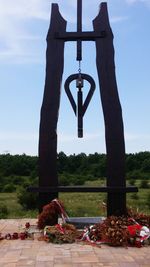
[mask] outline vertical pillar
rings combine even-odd
[[[62,77],[64,62],[64,41],[62,40],[55,39],[55,33],[64,33],[66,30],[66,21],[64,20],[59,12],[58,4],[52,4],[51,19],[50,27],[48,32],[47,39],[46,64],[46,74],[43,101],[41,109],[40,127],[39,138],[39,187],[56,186],[58,185],[57,166],[57,124],[59,108],[60,100],[60,92]],[[40,211],[45,204],[49,203],[52,199],[57,197],[58,193],[39,193],[39,209]]]
[[[109,24],[109,21],[106,3],[101,3],[100,10],[98,15],[93,21],[94,32],[98,32],[105,31],[107,37],[103,38],[96,39],[96,61],[99,80],[102,105],[104,115],[105,129],[106,146],[107,156],[107,187],[125,187],[125,152],[124,135],[122,113],[121,107],[118,94],[115,72],[114,55],[113,38],[113,34]],[[121,192],[117,193],[112,192],[108,193],[107,208],[107,215],[119,215],[126,214],[126,193]]]

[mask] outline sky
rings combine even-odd
[[[51,3],[58,3],[61,14],[67,22],[67,31],[76,31],[76,0],[58,0],[54,1],[48,0],[0,0],[0,115],[0,153],[38,155],[38,140],[40,116],[40,111],[43,95],[45,79],[45,67],[46,37],[50,21]],[[128,153],[136,153],[142,151],[149,151],[150,143],[150,106],[149,102],[150,96],[150,33],[149,29],[150,23],[150,0],[108,0],[107,2],[110,22],[114,35],[115,58],[116,74],[119,94],[123,115],[126,151]],[[57,131],[58,133],[58,152],[62,151],[68,155],[72,154],[87,153],[106,153],[105,142],[105,129],[95,62],[96,55],[94,42],[83,42],[83,49],[82,72],[91,75],[94,79],[96,83],[96,89],[90,104],[84,118],[84,136],[82,139],[77,137],[77,121],[64,90],[64,83],[68,76],[78,72],[78,63],[76,60],[76,42],[65,43],[65,61],[63,78],[61,92],[61,101]],[[100,4],[100,0],[83,0],[83,31],[92,31],[92,20],[97,16]],[[84,94],[85,98],[89,86],[85,83]],[[75,90],[73,95],[76,97]]]

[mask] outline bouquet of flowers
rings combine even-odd
[[[71,243],[75,242],[76,238],[77,238],[78,232],[74,225],[64,223],[66,224],[57,224],[53,226],[46,226],[44,229],[44,235],[43,239],[48,242],[56,243],[60,244],[65,243]]]
[[[81,240],[89,242],[95,244],[100,245],[98,244],[106,243],[113,246],[134,246],[141,247],[145,242],[149,240],[150,236],[150,231],[148,227],[147,226],[143,226],[137,223],[133,218],[129,218],[122,216],[118,217],[114,216],[111,216],[107,218],[101,223],[96,224],[85,229],[81,238]]]
[[[59,200],[58,199],[54,199],[48,204],[44,206],[42,212],[39,214],[38,219],[38,228],[43,230],[46,225],[52,225],[56,224],[56,222],[59,214],[61,217],[63,222],[65,223],[65,219],[68,218],[68,217],[65,211],[63,203]]]

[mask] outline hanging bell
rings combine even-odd
[[[69,76],[65,82],[65,90],[67,95],[69,99],[74,112],[77,117],[78,129],[78,137],[81,138],[83,137],[83,118],[88,106],[91,99],[93,95],[95,88],[95,83],[92,77],[86,74],[80,73],[76,74],[73,74]],[[76,80],[76,87],[78,88],[77,97],[77,104],[75,101],[71,92],[70,87],[71,82],[73,81]],[[81,89],[83,88],[84,84],[84,80],[85,80],[90,84],[90,88],[88,93],[84,101],[83,103],[83,93]]]
[[[79,73],[78,78],[76,80],[76,87],[80,89],[83,88],[84,84],[83,83],[83,79],[81,75],[81,73]]]
[[[83,84],[83,80],[81,76],[81,75],[80,73],[76,81],[76,87],[78,88],[77,97],[77,115],[78,131],[78,137],[81,138],[83,137],[83,94],[82,90]]]

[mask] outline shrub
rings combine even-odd
[[[17,195],[18,201],[22,206],[24,209],[29,210],[33,210],[37,208],[38,206],[38,195],[37,193],[27,192],[27,188],[26,187],[22,187],[20,188],[19,189]]]
[[[137,193],[133,193],[132,195],[131,193],[131,198],[137,200],[139,199],[139,197]]]
[[[11,184],[7,184],[3,187],[2,192],[7,192],[11,193],[15,191],[16,190],[16,186],[15,185],[10,183]]]
[[[149,188],[149,184],[147,180],[141,180],[140,187],[141,188]]]
[[[150,210],[150,192],[147,196],[146,200],[146,204]]]
[[[81,175],[77,174],[73,175],[75,174],[70,174],[64,173],[60,175],[59,178],[59,184],[64,186],[73,185],[83,185],[87,178],[88,177]]]
[[[8,210],[6,205],[2,204],[0,204],[0,219],[4,219],[7,218],[8,214]]]
[[[70,180],[68,176],[69,175],[62,174],[61,176],[60,174],[59,180],[59,184],[63,186],[67,186],[70,185]]]
[[[131,186],[134,186],[136,182],[136,180],[135,179],[131,179],[129,183],[130,183]]]

